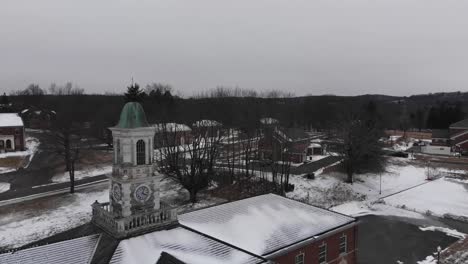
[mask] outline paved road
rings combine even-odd
[[[37,187],[35,188],[27,188],[12,190],[2,193],[0,193],[0,206],[2,205],[29,200],[56,194],[69,192],[70,184],[68,181],[63,183],[51,184]],[[101,175],[82,179],[75,181],[75,189],[83,188],[99,183],[103,182],[107,182],[108,179],[106,175]]]
[[[358,231],[358,263],[363,264],[394,264],[400,261],[406,264],[413,264],[424,259],[435,251],[438,246],[445,248],[459,239],[450,237],[440,232],[422,231],[417,227],[425,224],[430,225],[432,223],[418,222],[424,220],[418,220],[388,216],[376,216],[370,215],[359,218],[360,223]],[[432,221],[429,219],[423,221]],[[440,223],[434,225],[440,226]]]

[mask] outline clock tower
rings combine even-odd
[[[125,217],[133,214],[150,210],[157,210],[160,208],[159,193],[159,182],[161,179],[160,174],[154,170],[153,159],[153,143],[155,131],[147,122],[145,114],[141,105],[136,102],[129,102],[124,107],[121,113],[119,123],[114,127],[110,128],[113,136],[114,155],[113,160],[113,171],[110,180],[110,194],[111,210],[117,215]]]
[[[109,203],[101,204],[97,203],[93,204],[93,222],[113,233],[118,237],[126,236],[135,231],[140,232],[147,228],[152,228],[176,221],[176,211],[160,203],[159,186],[161,174],[155,170],[153,145],[155,131],[154,127],[149,126],[142,106],[136,102],[129,102],[123,107],[118,124],[110,129],[112,131],[114,152],[113,159],[113,170],[110,178]]]

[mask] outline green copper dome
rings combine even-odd
[[[118,123],[117,127],[122,128],[129,128],[148,127],[149,125],[147,121],[145,113],[140,103],[136,102],[129,102],[127,103],[126,103],[121,112],[120,117],[119,123]]]

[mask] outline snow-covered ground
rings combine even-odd
[[[0,174],[1,174],[12,172],[17,170],[15,168],[5,167],[0,167]]]
[[[81,170],[76,170],[75,173],[75,180],[77,180],[89,177],[112,173],[112,165],[108,165],[106,166],[98,167],[94,167]],[[52,181],[58,183],[65,182],[69,182],[69,173],[67,172],[62,172],[64,173],[57,174],[52,177]]]
[[[0,193],[8,191],[10,188],[10,183],[0,182]]]
[[[313,180],[308,179],[300,175],[290,175],[290,183],[295,185],[294,191],[286,194],[288,197],[321,207],[328,208],[348,202],[353,201],[372,201],[384,196],[407,189],[426,182],[425,168],[412,165],[405,160],[396,158],[392,158],[386,172],[381,174],[364,174],[355,176],[355,181],[352,185],[344,183],[345,175],[341,173],[328,173],[319,175]],[[381,185],[382,194],[379,194]]]
[[[392,158],[386,172],[381,174],[370,174],[356,175],[355,181],[352,185],[343,182],[345,175],[338,173],[328,173],[317,176],[313,181],[303,176],[290,175],[290,183],[295,185],[294,191],[286,194],[289,198],[303,201],[310,204],[326,208],[349,215],[356,216],[371,214],[378,215],[392,215],[415,218],[419,218],[428,212],[439,217],[445,214],[468,217],[468,181],[446,178],[442,178],[432,181],[426,181],[426,168],[404,159]],[[382,194],[379,194],[381,185]],[[439,171],[446,171],[444,168]]]
[[[17,247],[55,234],[78,226],[91,220],[91,205],[95,200],[104,201],[108,200],[108,192],[107,185],[100,185],[100,187],[95,187],[87,191],[81,191],[77,192],[73,195],[70,194],[50,197],[43,199],[31,201],[20,205],[16,205],[12,208],[8,207],[8,212],[5,208],[0,208],[0,241],[0,247]]]
[[[4,158],[13,157],[24,157],[29,156],[28,162],[24,165],[26,169],[29,165],[38,149],[40,143],[38,139],[33,137],[27,137],[25,141],[26,145],[26,150],[24,151],[0,153],[0,159]],[[17,170],[17,168],[5,167],[0,167],[0,174],[15,171]]]
[[[448,178],[441,178],[407,191],[385,198],[385,203],[395,206],[402,207],[419,212],[423,213],[427,212],[439,216],[446,214],[468,217],[468,183],[464,183],[463,181],[455,181]]]
[[[25,156],[31,155],[32,156],[34,155],[40,143],[38,139],[33,137],[27,137],[26,140],[26,150],[24,151],[8,152],[4,153],[0,153],[0,158],[12,157]]]

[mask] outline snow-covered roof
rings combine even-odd
[[[219,122],[214,120],[199,120],[201,121],[197,121],[194,123],[193,124],[194,127],[210,127],[221,126],[223,125]]]
[[[157,262],[163,251],[186,263],[195,264],[243,264],[264,263],[264,260],[206,237],[182,227],[178,227],[173,229],[155,232],[150,233],[121,241],[113,255],[110,264],[153,264]]]
[[[83,264],[90,263],[92,259],[101,234],[96,234],[94,235],[68,240],[36,247],[24,249],[22,250],[0,254],[0,263],[10,263],[33,264],[42,263],[55,264],[60,264],[64,263],[71,264]]]
[[[260,119],[260,123],[265,124],[263,125],[279,124],[279,121],[276,119],[269,117],[265,117],[267,118],[262,118]]]
[[[23,126],[23,122],[20,116],[16,113],[0,113],[0,127],[14,127]]]
[[[309,146],[309,148],[319,148],[322,146],[320,144],[316,143],[311,143]]]
[[[180,215],[179,222],[183,225],[258,255],[266,256],[278,250],[346,224],[354,222],[354,218],[312,206],[273,194],[268,194],[224,204]]]
[[[188,126],[184,124],[172,123],[166,123],[164,124],[154,124],[151,126],[155,127],[157,133],[165,130],[168,132],[178,132],[191,131],[191,128]]]

